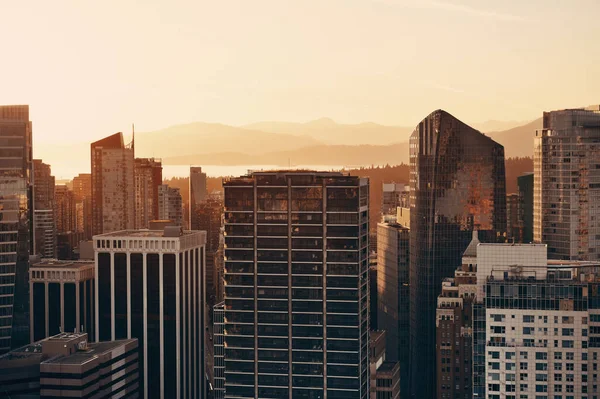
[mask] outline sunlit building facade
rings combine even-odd
[[[437,110],[418,124],[410,139],[410,183],[411,187],[410,212],[410,255],[411,371],[410,390],[414,398],[431,399],[435,398],[436,376],[436,359],[435,355],[436,333],[435,316],[438,296],[443,279],[454,275],[454,271],[471,239],[473,230],[477,228],[481,240],[485,242],[505,241],[506,229],[506,203],[504,149],[501,145],[442,110]]]
[[[133,229],[135,224],[135,197],[134,174],[134,151],[133,144],[125,145],[122,133],[117,133],[91,144],[92,206],[92,229],[93,235],[128,229]]]
[[[600,105],[584,109],[570,109],[543,113],[543,128],[536,132],[534,151],[534,241],[548,245],[548,257],[552,259],[591,260],[600,260],[600,209],[596,205],[600,200]]]
[[[368,259],[369,187],[367,179],[330,172],[292,171],[254,172],[253,174],[225,181],[225,308],[224,329],[226,398],[295,398],[366,399],[369,394],[369,354]]]
[[[189,190],[189,228],[193,230],[198,229],[198,214],[196,211],[196,207],[207,198],[208,194],[207,187],[207,175],[203,172],[201,167],[190,167]]]
[[[162,160],[153,158],[136,158],[134,162],[135,200],[135,229],[149,228],[149,222],[158,218],[159,204],[158,198],[159,194],[159,187],[162,183]]]

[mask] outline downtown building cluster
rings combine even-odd
[[[0,349],[7,354],[0,358],[2,388],[11,395],[64,396],[63,387],[90,376],[86,361],[93,358],[94,382],[82,397],[206,398],[389,398],[594,399],[598,397],[597,370],[600,335],[599,269],[597,247],[600,227],[596,207],[600,194],[600,108],[544,112],[543,128],[535,133],[534,172],[518,177],[518,192],[507,196],[503,146],[442,110],[435,111],[420,122],[410,138],[410,173],[408,183],[387,183],[383,185],[382,222],[369,227],[369,179],[341,173],[294,170],[261,171],[223,180],[223,194],[209,193],[206,174],[198,167],[190,168],[189,187],[163,185],[161,160],[135,157],[134,141],[127,145],[119,132],[91,144],[91,174],[79,174],[70,185],[57,185],[48,165],[32,157],[28,106],[0,107],[0,139],[6,148],[1,164],[3,218],[0,227]],[[27,380],[17,380],[13,371],[21,366],[29,370]]]

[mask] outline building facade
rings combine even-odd
[[[34,217],[35,233],[34,237],[35,243],[35,254],[45,258],[56,258],[57,242],[56,244],[57,235],[53,208],[48,210],[34,210]]]
[[[223,301],[213,306],[213,395],[214,399],[225,399],[225,375],[224,344],[224,314],[225,306]]]
[[[32,125],[29,119],[29,107],[25,105],[0,106],[0,143],[4,148],[0,157],[0,206],[2,210],[2,219],[0,223],[0,273],[3,282],[0,288],[0,354],[12,348],[19,347],[27,343],[29,338],[29,307],[28,278],[29,256],[33,251],[34,233],[33,218]]]
[[[83,232],[84,240],[91,240],[92,236],[92,203],[91,174],[80,174],[73,178],[73,191],[76,201],[76,228],[78,232]]]
[[[225,180],[225,314],[224,329],[226,398],[324,398],[365,399],[369,396],[368,261],[369,188],[367,179],[330,172],[292,171],[254,172],[253,174]]]
[[[521,199],[518,193],[512,193],[507,195],[506,205],[507,215],[507,238],[509,242],[522,243],[522,229],[519,211]]]
[[[484,323],[477,329],[484,331],[486,342],[482,362],[485,366],[485,383],[481,392],[487,398],[502,398],[521,397],[536,398],[543,396],[550,398],[591,398],[598,396],[597,375],[600,347],[600,304],[598,298],[600,264],[596,262],[546,260],[546,245],[536,244],[516,246],[505,245],[479,244],[477,260],[478,290],[483,293],[482,302],[485,315]]]
[[[190,175],[189,182],[190,186],[189,193],[189,228],[193,230],[198,230],[198,224],[196,206],[206,199],[208,195],[207,182],[207,177],[206,173],[203,173],[201,167],[190,167]]]
[[[162,230],[128,230],[94,236],[96,274],[95,301],[96,307],[95,316],[96,336],[98,341],[138,338],[140,351],[140,392],[144,398],[203,398],[206,391],[205,372],[205,309],[204,262],[206,236],[204,232],[183,231],[180,226],[169,226]]]
[[[586,109],[570,109],[543,113],[543,128],[536,132],[534,151],[534,241],[548,245],[548,256],[553,259],[590,260],[600,260],[600,211],[595,205],[600,199],[600,170],[597,166],[600,162],[600,105]]]
[[[527,173],[518,177],[517,181],[519,192],[519,219],[521,227],[522,237],[522,243],[533,243],[533,209],[534,173]]]
[[[124,142],[122,133],[117,133],[91,144],[92,219],[92,234],[100,234],[129,229],[133,229],[135,224],[135,196],[134,173],[134,150],[133,143],[126,146]]]
[[[162,183],[162,163],[160,159],[150,158],[136,158],[134,162],[135,200],[135,229],[140,229],[149,228],[149,221],[158,219],[159,207],[159,187]]]
[[[410,186],[405,183],[383,183],[382,202],[381,215],[395,215],[398,207],[408,208],[410,199]]]
[[[441,399],[473,399],[472,366],[473,344],[473,306],[476,300],[477,284],[477,246],[479,242],[476,230],[474,231],[472,240],[462,257],[462,265],[456,270],[453,278],[446,278],[442,283],[441,292],[438,298],[436,314],[436,337],[437,397]]]
[[[404,394],[408,392],[409,373],[410,317],[409,263],[410,243],[410,230],[406,227],[397,223],[379,223],[377,227],[378,242],[377,255],[377,283],[376,288],[378,312],[378,324],[377,329],[386,331],[386,356],[388,361],[399,362],[401,390]]]
[[[63,332],[72,333],[86,333],[90,340],[94,341],[94,298],[94,262],[43,260],[41,262],[33,263],[30,268],[29,285],[31,310],[30,315],[30,322],[31,326],[30,341],[35,342]]]
[[[211,306],[218,301],[218,294],[223,291],[222,284],[222,279],[218,278],[223,275],[221,270],[222,264],[219,258],[223,254],[220,250],[220,238],[222,230],[223,220],[223,199],[218,197],[208,196],[204,201],[197,203],[194,210],[196,213],[195,218],[198,230],[207,231],[206,261],[207,273],[206,277],[207,291],[207,300]]]
[[[67,397],[90,398],[139,398],[139,365],[137,340],[123,340],[89,344],[87,334],[62,333],[14,350],[0,357],[0,386],[3,397],[12,398],[52,398]]]
[[[183,220],[183,212],[182,197],[179,188],[172,188],[165,184],[158,187],[158,220],[169,220],[177,225],[182,226]]]
[[[439,288],[444,278],[453,276],[456,265],[460,264],[462,254],[469,243],[474,229],[478,229],[480,238],[487,243],[506,239],[506,200],[504,158],[504,149],[501,145],[442,110],[437,110],[418,124],[410,139],[410,179],[411,193],[410,206],[411,228],[410,245],[411,378],[410,391],[414,398],[434,399],[436,386],[435,347],[436,336],[435,315]]]

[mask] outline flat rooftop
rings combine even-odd
[[[387,361],[381,364],[381,366],[377,369],[377,373],[382,373],[387,372],[391,373],[394,370],[398,363],[396,362]]]
[[[96,357],[128,343],[134,342],[137,339],[125,339],[121,340],[93,343],[88,343],[87,349],[78,351],[69,356],[61,356],[50,358],[42,363],[46,363],[68,365],[82,365],[96,358]]]
[[[75,261],[69,260],[43,259],[43,260],[31,264],[30,268],[34,269],[37,268],[61,268],[72,269],[76,270],[89,265],[94,266],[94,261],[90,260]]]
[[[178,236],[171,236],[165,235],[165,230],[147,230],[143,229],[141,230],[125,230],[102,234],[96,235],[93,238],[117,237],[146,238],[175,238],[193,235],[202,233],[199,231],[183,231],[182,235]]]

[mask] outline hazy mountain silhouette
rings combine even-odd
[[[521,126],[506,130],[486,133],[490,137],[505,147],[505,157],[532,157],[535,133],[536,129],[542,129],[542,118],[540,118]]]
[[[512,121],[490,120],[482,122],[478,123],[470,123],[470,127],[471,126],[478,130],[482,132],[490,132],[503,131],[521,126],[526,124],[530,121]]]
[[[222,165],[255,165],[264,164],[284,166],[293,165],[316,165],[349,166],[379,164],[392,164],[407,163],[409,158],[408,149],[408,142],[388,145],[321,145],[305,147],[296,150],[271,152],[260,154],[251,154],[239,152],[226,152],[168,157],[163,157],[163,164],[176,164],[180,165],[189,164]]]
[[[388,126],[382,125],[376,123],[368,122],[357,124],[339,124],[329,118],[322,118],[305,123],[297,123],[270,121],[253,123],[253,124],[242,126],[242,128],[251,129],[274,133],[283,133],[297,135],[303,134],[314,138],[326,144],[347,145],[358,145],[362,144],[377,145],[383,145],[408,141],[410,135],[415,127]]]
[[[210,154],[219,153],[228,150],[250,154],[259,154],[276,151],[283,151],[318,145],[322,142],[308,135],[276,133],[266,132],[257,130],[240,128],[221,124],[197,122],[183,125],[177,125],[155,131],[136,134],[136,156],[150,156],[155,155],[162,158],[193,154]]]

